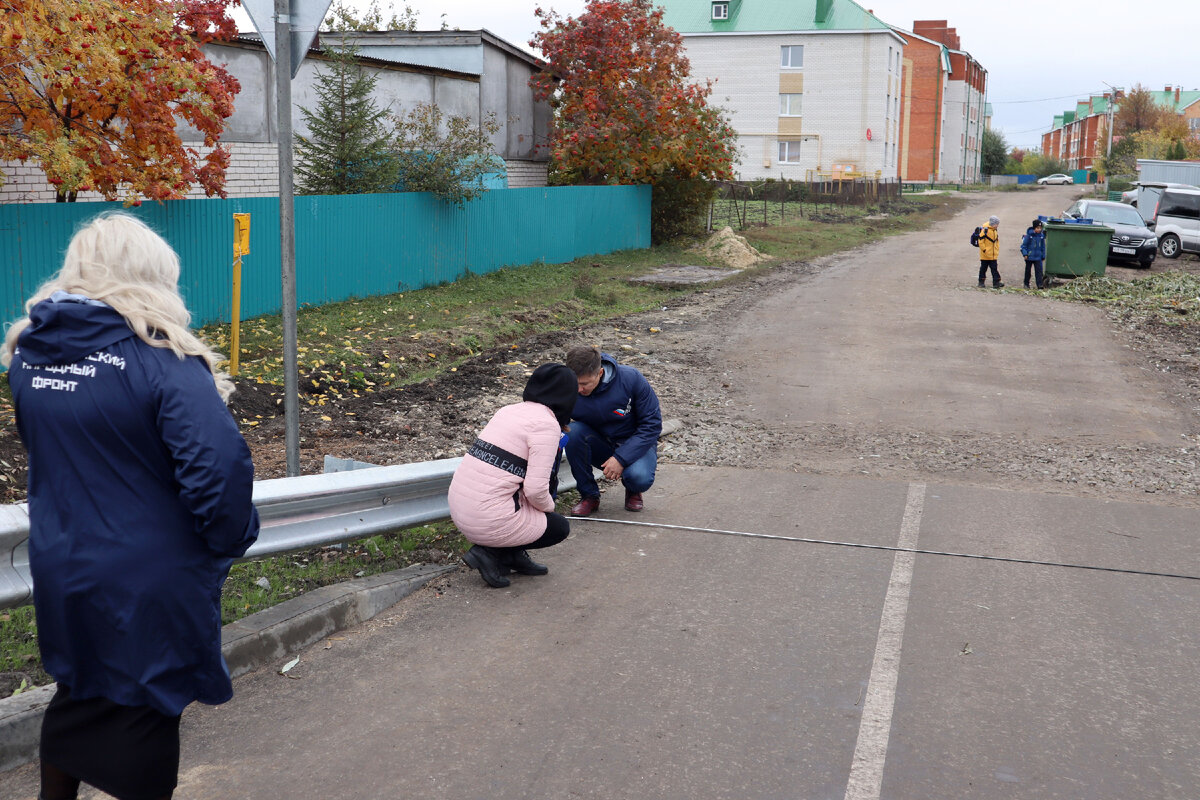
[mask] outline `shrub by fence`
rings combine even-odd
[[[493,190],[459,208],[422,193],[296,197],[295,205],[297,297],[300,304],[320,305],[345,299],[394,293],[452,281],[468,272],[477,273],[538,262],[565,263],[582,256],[650,247],[650,188],[646,186],[569,186]],[[250,254],[242,260],[242,317],[278,312],[282,302],[277,198],[242,198],[225,200],[182,200],[127,209],[157,230],[181,255],[181,287],[195,324],[230,320],[233,213],[251,214]],[[62,256],[74,230],[100,212],[123,208],[119,203],[53,204],[0,204],[0,322],[18,319],[28,296],[61,266]]]

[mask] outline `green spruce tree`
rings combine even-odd
[[[392,146],[388,111],[377,106],[373,95],[377,79],[361,68],[355,48],[327,51],[327,67],[318,70],[315,85],[318,103],[315,110],[299,109],[310,133],[307,137],[296,136],[297,166],[297,186],[300,194],[345,194],[394,192],[399,167]]]

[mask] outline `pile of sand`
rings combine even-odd
[[[751,267],[756,264],[769,258],[752,247],[745,238],[734,233],[731,227],[728,226],[713,234],[700,249],[707,258],[732,267],[743,269]]]

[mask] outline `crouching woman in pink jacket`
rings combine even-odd
[[[549,547],[562,542],[569,533],[568,519],[554,511],[560,443],[578,396],[578,380],[572,371],[563,364],[545,364],[535,369],[524,390],[522,402],[500,408],[472,444],[452,478],[448,496],[452,521],[473,545],[463,556],[464,561],[478,572],[491,587],[501,588],[511,584],[506,575],[511,571],[526,575],[546,575],[549,568],[532,560],[525,550]]]

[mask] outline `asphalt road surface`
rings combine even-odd
[[[184,716],[180,798],[770,798],[858,800],[1196,798],[1200,779],[1200,687],[1195,680],[1200,580],[1137,573],[1200,574],[1195,508],[1034,493],[945,483],[823,476],[792,469],[748,470],[671,466],[663,468],[642,514],[627,514],[612,490],[597,515],[618,522],[576,521],[569,541],[542,554],[551,575],[516,579],[508,590],[489,590],[474,572],[455,572],[366,624],[311,647],[287,676],[265,669],[235,681],[235,700],[221,707],[192,706]],[[866,245],[793,291],[762,298],[714,359],[714,369],[729,373],[733,400],[767,424],[827,422],[867,427],[954,428],[967,416],[982,430],[1019,434],[1039,424],[1031,409],[1053,408],[1062,434],[1161,443],[1177,437],[1190,423],[1092,309],[979,291],[963,246],[977,216],[1001,215],[1003,237],[1018,237],[1034,213],[1062,210],[1073,190],[1066,186],[1032,194],[998,194],[945,228]],[[33,798],[36,788],[32,766],[6,775],[0,798]],[[1058,566],[903,552],[915,549],[1051,562]],[[799,538],[900,548],[902,552],[789,540]],[[1021,283],[1011,256],[1004,281]]]

